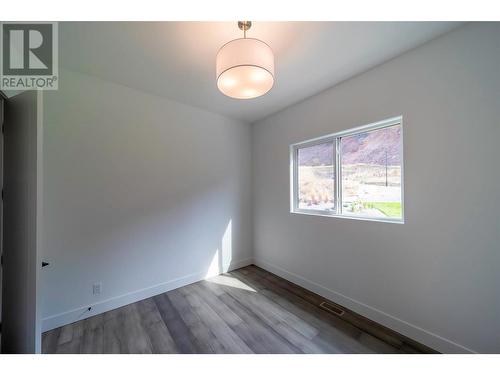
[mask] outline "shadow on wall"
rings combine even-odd
[[[235,259],[236,248],[240,243],[234,235],[233,220],[230,216],[235,211],[225,186],[212,186],[206,192],[195,194],[158,205],[140,212],[131,213],[113,229],[111,233],[104,234],[96,247],[92,246],[94,251],[98,248],[119,260],[117,265],[130,270],[121,275],[122,283],[133,274],[147,273],[152,279],[147,283],[167,281],[195,273],[204,274],[207,278],[228,270]],[[135,264],[133,271],[130,267]],[[160,199],[154,199],[157,203]]]
[[[185,188],[183,192],[160,197],[152,192],[128,192],[117,197],[107,194],[97,207],[100,211],[96,218],[96,207],[57,205],[57,216],[67,217],[65,228],[54,227],[54,237],[59,241],[52,249],[59,249],[51,258],[51,269],[42,275],[44,295],[42,316],[49,317],[82,306],[95,304],[146,288],[177,281],[207,278],[227,271],[246,254],[243,248],[245,244],[239,233],[238,220],[233,220],[233,215],[240,215],[240,209],[235,204],[234,192],[230,182],[202,186],[204,191],[191,191]],[[92,295],[92,285],[96,282],[102,282],[102,292],[98,295]],[[70,220],[89,223],[84,227],[73,225]],[[135,195],[134,199],[124,200],[125,195]],[[90,263],[92,267],[82,267],[78,265]],[[68,214],[72,208],[73,215]]]

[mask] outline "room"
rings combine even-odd
[[[457,20],[330,21],[206,20],[58,20],[34,22],[2,21],[2,192],[2,354],[95,354],[328,354],[328,358],[343,354],[398,354],[405,358],[415,354],[498,354],[500,350],[500,273],[500,204],[497,141],[500,137],[500,23]]]

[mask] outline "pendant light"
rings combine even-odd
[[[274,56],[270,47],[265,43],[258,39],[246,37],[246,33],[250,28],[252,24],[250,21],[239,21],[238,26],[243,32],[243,38],[236,39],[229,42],[222,46],[217,55],[216,62],[217,86],[222,93],[230,97],[238,99],[249,99],[261,96],[268,92],[272,87],[274,83]]]

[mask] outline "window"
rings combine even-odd
[[[321,143],[298,149],[297,161],[298,163],[298,208],[303,209],[330,210],[335,210],[335,170],[334,166],[335,162],[334,143],[330,142]]]
[[[292,212],[395,222],[403,222],[403,200],[402,119],[400,117],[311,140],[291,145],[292,178],[291,185],[291,208]]]

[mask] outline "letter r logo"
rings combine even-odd
[[[25,23],[2,23],[2,59],[3,75],[15,75],[19,76],[34,75],[41,76],[53,74],[53,25],[50,23],[35,23],[31,24]]]

